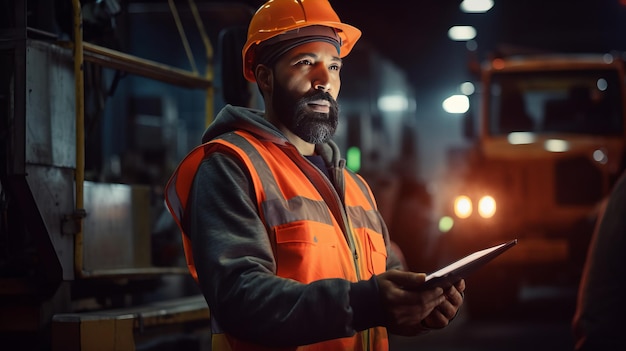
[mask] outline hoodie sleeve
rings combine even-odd
[[[340,279],[327,279],[305,284],[276,276],[276,264],[266,229],[258,214],[253,187],[248,174],[238,162],[223,154],[214,153],[201,164],[195,177],[189,202],[189,230],[200,288],[208,303],[212,316],[223,331],[243,340],[271,347],[281,347],[303,345],[353,335],[356,331],[383,324],[376,279],[354,283]]]

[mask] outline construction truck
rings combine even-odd
[[[497,309],[519,300],[529,287],[570,287],[573,292],[580,276],[599,207],[624,167],[626,136],[626,98],[624,86],[624,65],[620,56],[612,54],[562,54],[558,55],[524,55],[493,58],[480,67],[480,84],[471,98],[473,108],[467,113],[463,130],[468,141],[467,146],[451,150],[447,155],[447,167],[435,194],[437,229],[435,255],[441,264],[477,250],[518,238],[518,245],[469,278],[472,293],[467,302],[474,310]]]

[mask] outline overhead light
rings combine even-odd
[[[388,112],[398,112],[407,111],[409,107],[409,102],[406,96],[398,94],[394,95],[389,95],[381,96],[378,100],[378,107],[381,111]]]
[[[465,95],[452,95],[443,101],[442,106],[445,111],[449,113],[466,113],[469,109],[469,98]]]
[[[536,136],[534,133],[530,132],[513,132],[508,134],[507,139],[510,144],[514,145],[531,144],[535,142],[536,140]]]
[[[565,152],[569,150],[569,144],[567,141],[559,139],[548,139],[550,140],[546,140],[544,144],[544,148],[548,151],[553,152]]]
[[[459,87],[462,94],[467,95],[472,95],[475,91],[475,87],[473,83],[471,82],[464,82]]]
[[[598,162],[602,164],[606,164],[608,160],[608,158],[605,150],[599,149],[598,149],[593,152],[593,159]]]
[[[460,4],[460,8],[463,12],[470,13],[482,13],[486,12],[492,8],[494,4],[493,0],[465,0]]]
[[[452,26],[448,31],[448,35],[450,39],[457,41],[467,41],[476,38],[476,31],[474,27],[470,26]]]
[[[478,45],[476,41],[474,40],[469,40],[467,41],[466,42],[466,47],[468,51],[476,51],[478,47]]]

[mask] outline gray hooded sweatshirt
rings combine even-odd
[[[201,290],[210,308],[213,328],[223,331],[240,339],[270,347],[282,347],[309,344],[326,340],[351,336],[358,331],[385,324],[376,279],[353,282],[341,279],[325,279],[306,284],[276,276],[276,264],[266,227],[259,216],[254,190],[246,167],[232,156],[215,152],[201,163],[195,176],[184,222],[193,245],[193,254]],[[279,130],[264,118],[262,111],[227,105],[204,133],[202,141],[207,142],[223,134],[237,130],[245,130],[260,138],[268,139],[275,143],[295,148]],[[346,163],[340,156],[338,147],[333,141],[316,146],[316,153],[321,156],[339,199],[343,199],[343,172]],[[398,268],[400,263],[387,244],[388,257],[387,268]],[[386,227],[384,231],[385,243],[390,244]],[[302,156],[302,162],[311,162]]]

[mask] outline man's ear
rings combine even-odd
[[[267,66],[262,64],[258,64],[255,69],[255,75],[257,83],[260,88],[264,93],[270,91],[273,85],[273,76],[271,68]]]

